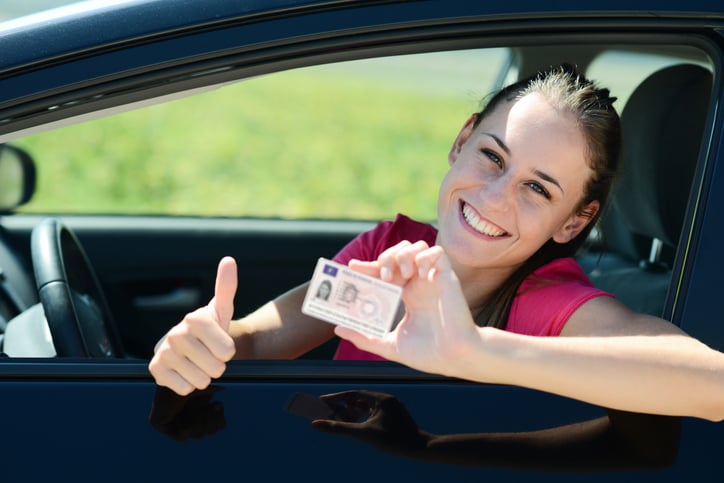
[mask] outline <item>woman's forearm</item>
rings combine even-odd
[[[454,374],[465,379],[522,386],[558,394],[606,407],[636,412],[667,415],[688,415],[716,421],[724,419],[724,355],[685,335],[676,334],[575,337],[538,337],[524,336],[482,327],[478,332],[481,336],[461,357]]]
[[[308,284],[304,284],[282,295],[241,319],[232,321],[230,325],[230,333],[235,342],[236,350],[235,359],[293,359],[327,341],[334,335],[332,325],[306,316],[301,313],[301,308]]]

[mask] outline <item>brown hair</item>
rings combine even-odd
[[[538,268],[555,259],[573,256],[583,244],[603,211],[619,162],[621,146],[621,130],[619,117],[612,105],[616,98],[611,96],[608,89],[598,87],[595,83],[577,72],[575,68],[567,63],[537,73],[532,76],[505,87],[492,96],[485,106],[478,114],[474,127],[502,103],[519,99],[531,93],[540,93],[556,108],[574,113],[587,142],[586,158],[593,173],[585,186],[584,194],[577,207],[579,214],[590,216],[591,220],[577,236],[566,243],[558,243],[550,239],[512,274],[488,299],[475,319],[477,325],[505,328],[513,301],[523,280]],[[594,200],[599,201],[601,208],[595,213],[585,213],[585,207]]]

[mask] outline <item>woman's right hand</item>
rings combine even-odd
[[[182,321],[171,329],[157,345],[152,359],[149,364],[149,369],[158,385],[167,387],[180,395],[188,395],[194,390],[208,387],[212,379],[220,377],[226,369],[226,363],[235,355],[235,343],[228,331],[234,310],[234,298],[237,287],[237,268],[235,260],[230,257],[225,257],[219,262],[216,279],[214,296],[209,304],[186,315]]]
[[[406,312],[396,328],[381,338],[368,336],[349,327],[335,326],[335,334],[351,342],[359,349],[374,353],[388,360],[398,362],[421,371],[456,376],[456,364],[463,360],[460,356],[477,336],[477,330],[459,281],[443,248],[439,246],[429,246],[423,241],[412,243],[404,241],[384,251],[376,261],[369,262],[353,260],[348,264],[352,269],[401,286],[403,300]]]

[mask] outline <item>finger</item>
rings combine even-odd
[[[231,336],[218,323],[211,307],[205,306],[189,314],[178,324],[170,330],[159,345],[155,355],[165,357],[167,352],[172,352],[182,358],[190,361],[211,377],[219,377],[225,369],[225,363],[235,355],[235,345]]]
[[[181,330],[170,332],[166,339],[171,347],[173,352],[181,356],[196,368],[213,379],[221,376],[225,370],[227,361],[234,355],[234,344],[229,335],[210,322],[194,324],[192,320],[186,325],[190,327],[189,334],[183,334]]]
[[[348,266],[353,270],[373,277],[380,278],[380,272],[379,263],[376,261],[363,261],[355,259],[349,260]]]
[[[394,353],[384,339],[370,337],[355,330],[348,327],[340,326],[336,326],[334,331],[337,336],[350,342],[359,349],[364,351],[373,353],[389,360],[395,360],[393,357]]]
[[[187,315],[181,323],[171,329],[166,337],[166,342],[178,353],[198,363],[203,358],[215,358],[222,362],[226,362],[234,356],[235,350],[234,341],[228,332],[219,322],[213,307],[209,305],[198,309]],[[216,372],[212,370],[211,374]]]
[[[187,381],[181,377],[174,371],[165,365],[160,359],[157,353],[152,359],[148,365],[149,371],[153,377],[157,385],[169,388],[177,394],[184,396],[193,391],[193,386]]]
[[[398,278],[398,283],[401,281],[398,276],[398,266],[395,258],[397,253],[402,249],[411,245],[411,242],[404,240],[380,253],[377,261],[380,269],[380,273],[379,275],[382,280],[389,282],[394,282],[395,278]]]
[[[155,380],[158,385],[167,387],[180,395],[187,395],[196,389],[204,389],[210,384],[211,378],[187,359],[171,350],[161,350],[154,358],[149,365],[149,369]]]
[[[224,257],[219,263],[216,278],[214,296],[210,304],[214,311],[217,321],[222,328],[227,332],[234,312],[234,299],[238,285],[236,261],[231,257]]]
[[[416,256],[422,252],[429,249],[429,245],[424,241],[420,241],[401,248],[395,253],[394,257],[397,264],[401,276],[406,280],[408,280],[416,275]]]
[[[156,383],[171,390],[175,393],[181,396],[187,396],[195,390],[195,387],[186,380],[176,373],[172,371],[168,371],[168,375],[156,378]]]
[[[441,246],[434,246],[419,252],[415,255],[415,262],[418,272],[418,276],[423,279],[431,281],[437,272],[449,269],[450,267],[449,261]]]

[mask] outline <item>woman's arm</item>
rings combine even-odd
[[[468,350],[481,351],[484,346],[496,348],[495,352],[507,368],[505,382],[518,385],[523,385],[613,408],[630,411],[672,415],[688,415],[716,421],[724,419],[724,354],[714,350],[684,333],[674,325],[662,319],[633,312],[614,299],[599,297],[586,302],[570,318],[560,337],[531,337],[484,329],[478,331],[480,336]]]
[[[470,351],[482,350],[491,355],[498,367],[505,368],[504,376],[500,377],[475,367],[473,361],[466,367],[455,370],[461,377],[477,380],[484,378],[496,382],[523,386],[563,395],[595,404],[622,410],[657,414],[691,416],[717,421],[724,419],[724,355],[683,334],[672,333],[666,328],[658,330],[665,322],[648,320],[646,324],[650,330],[646,335],[633,332],[607,336],[601,335],[549,338],[524,336],[483,328],[479,330],[480,337],[465,351],[471,359],[478,359]],[[594,307],[584,307],[578,310],[588,311]]]
[[[293,359],[317,347],[334,336],[333,325],[305,315],[300,311],[309,284],[305,283],[287,292],[262,306],[254,312],[240,319],[231,321],[229,332],[235,343],[235,359]]]
[[[219,264],[217,273],[214,298],[206,305],[185,316],[181,322],[169,330],[157,345],[149,369],[158,385],[167,387],[181,395],[187,395],[194,390],[207,388],[212,379],[220,377],[226,369],[226,364],[232,357],[264,359],[293,358],[333,337],[332,326],[301,314],[301,307],[307,284],[297,287],[240,320],[232,321],[234,310],[233,303],[237,285],[237,270],[235,260],[226,256]]]
[[[403,285],[403,299],[408,312],[395,330],[381,339],[367,337],[348,328],[338,327],[334,331],[360,348],[420,370],[481,382],[508,384],[536,389],[619,410],[666,415],[691,416],[717,421],[724,419],[724,355],[691,338],[663,319],[634,313],[618,302],[607,297],[598,297],[583,304],[570,319],[562,337],[540,337],[520,335],[474,324],[458,279],[442,249],[418,247],[399,257],[388,256],[380,263],[351,263],[357,269]]]

